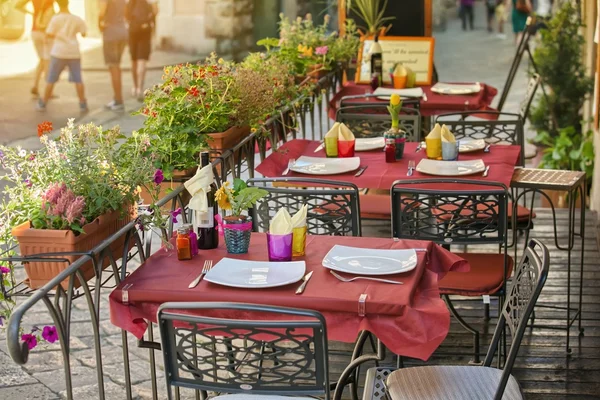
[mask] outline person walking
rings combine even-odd
[[[519,44],[524,31],[526,25],[527,19],[532,10],[532,5],[530,0],[512,0],[512,19],[513,31],[515,35],[515,44]]]
[[[64,69],[69,67],[69,81],[75,84],[76,90],[79,100],[80,111],[84,113],[88,111],[87,103],[84,92],[84,87],[81,74],[81,58],[77,34],[86,35],[86,25],[83,19],[70,13],[69,8],[69,0],[56,0],[59,6],[60,10],[50,21],[46,30],[46,35],[50,38],[55,39],[50,53],[50,60],[46,86],[43,98],[38,99],[37,109],[40,111],[45,111],[48,100],[51,98],[54,87]]]
[[[99,0],[99,27],[103,37],[103,50],[105,63],[109,69],[113,91],[113,100],[106,104],[105,108],[114,111],[124,111],[122,84],[121,58],[128,41],[128,33],[125,16],[127,4],[127,0]]]
[[[470,30],[474,30],[474,0],[459,0],[459,4],[460,9],[459,11],[462,22],[462,28],[465,32],[467,29],[467,19],[468,21]]]
[[[507,19],[507,12],[506,12],[508,4],[507,4],[509,0],[497,0],[497,5],[495,11],[495,15],[498,26],[498,32],[497,37],[501,39],[506,39],[506,35],[504,32],[504,24]]]
[[[487,28],[488,32],[492,33],[493,31],[493,24],[495,16],[496,10],[496,8],[498,4],[498,0],[486,0],[487,22]]]
[[[31,94],[39,98],[39,85],[42,75],[47,76],[52,41],[47,38],[45,31],[49,22],[55,13],[54,8],[54,0],[21,0],[15,4],[16,9],[33,16],[33,21],[31,35],[35,50],[39,60],[35,71],[33,87],[31,89]],[[26,6],[31,1],[33,8],[33,12],[29,11]]]
[[[129,47],[132,63],[133,88],[132,93],[139,101],[143,101],[144,84],[147,65],[151,51],[151,41],[152,35],[155,25],[155,19],[158,12],[157,0],[129,0],[126,12],[126,16],[129,23]]]

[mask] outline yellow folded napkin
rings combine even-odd
[[[280,208],[276,214],[271,221],[269,231],[270,234],[277,235],[284,235],[292,233],[292,223],[290,215],[286,208]]]
[[[185,188],[192,196],[192,197],[189,203],[189,208],[194,211],[201,212],[208,212],[208,203],[207,194],[211,191],[210,187],[214,180],[213,169],[210,164],[202,168],[198,168],[197,173],[190,179],[184,183]]]
[[[292,229],[293,228],[298,228],[306,226],[307,212],[307,206],[305,203],[291,218]]]
[[[441,127],[437,122],[434,127],[428,135],[427,135],[426,139],[441,139],[442,132],[442,128]]]
[[[336,121],[328,132],[324,137],[327,138],[337,138],[339,133],[339,127],[340,123]]]
[[[456,141],[455,137],[449,130],[445,124],[444,124],[441,129],[441,141],[444,142],[455,143]]]
[[[340,123],[338,127],[338,140],[341,141],[350,141],[355,140],[355,137],[351,131],[344,123]]]

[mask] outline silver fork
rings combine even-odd
[[[194,288],[195,288],[206,274],[212,268],[213,262],[212,260],[205,260],[202,271],[198,276],[198,277],[191,282],[188,287],[189,289]]]
[[[482,175],[483,177],[487,177],[489,172],[490,167],[488,164],[485,168],[485,169]]]
[[[394,284],[398,284],[400,285],[404,283],[400,281],[398,281],[379,278],[359,276],[351,278],[345,278],[338,274],[332,270],[330,270],[330,273],[339,280],[343,282],[351,282],[357,280],[367,280],[380,282]]]
[[[296,160],[295,159],[291,159],[288,161],[288,165],[287,167],[284,171],[282,175],[287,175],[289,173],[290,169],[295,163]]]
[[[413,160],[409,160],[408,163],[408,167],[407,176],[412,176],[415,168],[415,161]]]
[[[490,144],[486,144],[485,149],[484,147],[483,152],[488,153],[490,152],[490,146],[491,146]]]

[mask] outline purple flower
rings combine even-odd
[[[31,188],[33,184],[32,183],[30,180],[31,179],[25,179],[24,182],[25,186],[28,186],[26,187]]]
[[[179,208],[175,210],[170,212],[173,222],[173,223],[177,223],[178,222],[177,217],[181,214],[182,210],[183,209]]]
[[[0,152],[0,159],[4,158],[4,154],[5,155],[3,151],[1,149]]]
[[[320,46],[322,47],[317,47],[315,50],[315,54],[318,55],[326,55],[328,52],[328,46]]]
[[[31,334],[24,334],[21,336],[21,340],[25,343],[26,343],[29,350],[31,350],[37,346],[37,339],[35,335]]]
[[[4,316],[0,316],[0,327],[4,326],[4,322],[5,318]]]
[[[158,185],[164,181],[164,175],[162,170],[161,169],[157,169],[154,175],[154,182],[157,186]]]
[[[42,336],[47,342],[52,343],[53,343],[58,340],[58,336],[57,331],[55,326],[45,326],[42,332]]]
[[[0,266],[0,273],[5,274],[7,274],[11,272],[11,271],[8,267],[2,266]]]

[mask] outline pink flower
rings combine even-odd
[[[75,201],[75,197],[74,193],[70,190],[66,190],[56,202],[54,209],[54,215],[59,216],[65,215],[69,206]]]
[[[328,46],[320,46],[322,47],[317,47],[315,50],[315,54],[318,55],[326,55],[328,52]]]
[[[85,207],[85,200],[83,196],[78,196],[68,206],[65,214],[65,218],[69,224],[71,224],[82,217],[83,212]]]
[[[181,214],[182,210],[183,209],[179,208],[175,210],[170,212],[173,222],[173,223],[177,223],[178,222],[177,217]]]
[[[55,204],[61,196],[67,189],[65,183],[59,184],[61,183],[54,183],[50,185],[50,186],[42,196],[43,200],[51,204]]]
[[[11,272],[10,268],[4,266],[0,266],[0,273],[5,274],[7,274]]]
[[[42,332],[42,336],[47,342],[52,343],[53,343],[58,340],[58,335],[55,326],[45,326]]]
[[[31,334],[24,334],[21,336],[21,340],[25,343],[26,343],[29,350],[31,350],[37,346],[37,339],[35,335]]]

